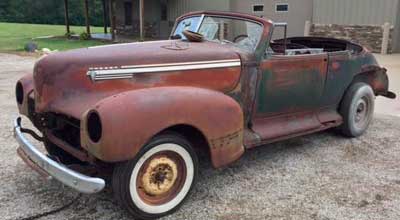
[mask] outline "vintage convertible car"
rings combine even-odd
[[[345,136],[356,137],[365,132],[373,117],[375,97],[379,95],[394,99],[396,95],[388,90],[388,78],[385,69],[379,66],[373,55],[363,47],[347,41],[327,38],[299,37],[272,40],[274,31],[287,25],[244,14],[221,12],[194,12],[178,18],[170,40],[112,45],[60,52],[41,58],[36,64],[33,72],[20,79],[16,85],[16,98],[20,113],[28,118],[42,135],[21,127],[21,118],[16,119],[14,132],[20,147],[17,152],[25,162],[43,175],[53,178],[83,193],[97,193],[105,187],[105,178],[110,175],[113,192],[120,203],[136,217],[147,219],[156,218],[173,212],[180,206],[192,188],[197,176],[199,164],[198,153],[206,153],[215,168],[226,166],[241,157],[245,150],[270,143],[335,127]],[[25,137],[26,133],[43,142],[47,152],[46,156]]]

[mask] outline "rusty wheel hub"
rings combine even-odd
[[[188,176],[187,167],[187,160],[190,165],[191,163],[190,156],[178,145],[172,144],[164,144],[159,146],[160,150],[154,147],[154,153],[150,151],[147,156],[145,154],[145,159],[139,161],[133,173],[135,183],[132,182],[136,190],[132,191],[132,199],[135,200],[144,206],[149,208],[154,206],[167,207],[175,202],[176,200],[181,199],[180,194],[188,192],[188,187],[184,188],[185,184],[188,184],[187,180],[191,181],[193,180],[192,175]],[[179,150],[175,151],[177,147]]]
[[[156,146],[148,150],[136,163],[132,172],[129,187],[131,200],[142,210],[148,213],[157,214],[166,212],[171,210],[179,204],[180,204],[190,190],[192,184],[194,179],[194,164],[190,153],[183,147],[174,143],[165,143]]]
[[[176,181],[178,174],[178,169],[176,163],[172,160],[166,157],[162,157],[160,158],[155,158],[151,160],[142,178],[143,188],[146,193],[150,195],[155,196],[161,195],[169,191],[174,185]]]

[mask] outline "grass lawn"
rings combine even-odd
[[[0,51],[6,52],[9,51],[23,51],[26,43],[31,41],[38,44],[39,49],[44,48],[48,48],[52,50],[65,50],[92,46],[106,44],[106,42],[102,42],[97,40],[89,40],[85,41],[79,40],[69,40],[64,37],[65,31],[65,26],[61,25],[50,25],[32,24],[10,23],[4,23],[0,22]],[[77,34],[79,34],[85,31],[85,27],[79,26],[71,26],[71,31]],[[102,33],[103,29],[102,27],[91,27],[92,32]],[[33,38],[42,37],[45,36],[60,36],[55,38],[36,39],[32,40]]]

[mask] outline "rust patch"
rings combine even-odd
[[[233,143],[236,143],[240,141],[243,131],[241,130],[234,132],[225,136],[215,139],[211,140],[211,145],[213,150],[220,148],[222,149],[223,148],[232,146]]]
[[[333,62],[331,66],[331,67],[333,71],[339,71],[341,66],[339,62]]]
[[[190,87],[162,87],[142,90],[138,90],[119,94],[118,96],[105,99],[94,106],[95,110],[100,116],[102,124],[102,137],[98,143],[93,143],[88,135],[86,123],[86,113],[81,122],[81,145],[96,157],[104,161],[113,162],[128,160],[133,158],[142,146],[146,143],[156,134],[170,127],[177,125],[187,125],[192,126],[201,131],[208,140],[213,140],[228,136],[243,129],[243,113],[239,104],[230,97],[218,92],[205,89]],[[231,141],[229,147],[224,147],[223,150],[211,148],[212,163],[217,167],[225,165],[229,163],[244,151],[241,134]],[[210,142],[209,146],[214,146]]]

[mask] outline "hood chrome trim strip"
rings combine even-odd
[[[241,59],[231,59],[229,60],[208,61],[190,62],[181,63],[159,64],[144,65],[128,66],[123,66],[119,69],[107,68],[102,69],[100,68],[95,68],[88,70],[87,74],[91,79],[93,81],[107,80],[116,79],[127,79],[132,78],[134,74],[136,74],[162,72],[180,71],[193,70],[207,69],[222,68],[237,67],[241,66]]]
[[[240,59],[228,59],[226,60],[205,61],[189,62],[172,63],[160,64],[136,65],[126,66],[122,66],[121,68],[125,69],[138,68],[153,67],[157,67],[176,66],[190,65],[201,64],[210,64],[219,63],[236,62],[240,62]]]
[[[157,43],[169,42],[173,40],[156,40],[154,41],[150,41],[138,42],[124,43],[110,44],[106,45],[92,46],[87,48],[89,49],[104,48],[113,47],[124,46],[131,45],[135,45],[139,44],[144,45],[142,44]]]

